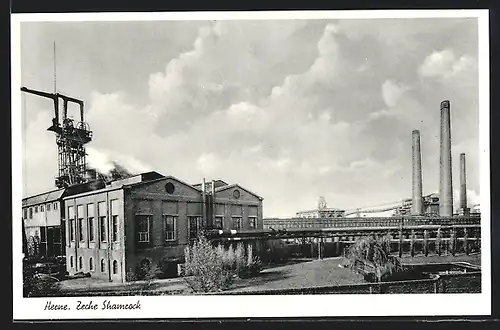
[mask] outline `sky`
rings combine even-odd
[[[106,171],[114,160],[134,172],[153,170],[192,183],[215,179],[238,184],[263,197],[264,217],[288,217],[301,210],[314,209],[321,195],[330,207],[350,209],[396,202],[411,197],[411,160],[412,130],[420,129],[424,194],[437,193],[439,182],[439,145],[440,101],[451,100],[453,187],[457,199],[459,186],[459,153],[466,152],[468,198],[470,204],[479,203],[479,183],[478,32],[476,19],[456,18],[409,19],[275,20],[107,22],[25,22],[21,24],[21,82],[28,88],[54,92],[54,41],[56,45],[56,91],[85,100],[85,117],[95,137],[87,146],[89,165]],[[57,168],[57,150],[53,133],[46,130],[50,125],[53,112],[51,100],[24,94],[22,98],[23,168],[23,192],[24,196],[53,189]],[[70,116],[77,118],[77,108],[70,108]]]

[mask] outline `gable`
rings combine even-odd
[[[237,201],[237,200],[258,202],[262,200],[262,198],[254,193],[238,185],[232,185],[230,186],[222,187],[215,192],[216,198],[222,198]]]
[[[201,191],[182,181],[170,176],[158,180],[143,182],[136,184],[130,185],[131,189],[135,192],[149,193],[156,194],[161,194],[167,196],[171,195],[172,196],[197,197],[201,197]]]

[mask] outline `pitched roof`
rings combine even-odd
[[[22,206],[24,207],[55,201],[63,197],[64,194],[66,190],[65,188],[61,188],[63,189],[58,189],[27,197],[22,199]]]
[[[145,184],[161,181],[168,179],[174,180],[180,183],[197,191],[201,191],[200,189],[181,180],[175,177],[171,176],[166,176],[156,179],[147,181],[143,181],[129,184],[123,185],[123,187],[133,187]]]
[[[247,189],[243,187],[238,184],[231,184],[233,185],[228,185],[219,187],[215,189],[215,191],[216,193],[222,191],[232,188],[237,187],[255,196],[261,200],[263,200],[263,198],[262,197]]]

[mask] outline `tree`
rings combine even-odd
[[[399,259],[390,253],[390,239],[386,236],[379,238],[372,236],[369,237],[365,237],[356,242],[347,250],[346,257],[351,268],[379,282],[385,280],[395,273],[403,270]]]

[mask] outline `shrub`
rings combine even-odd
[[[233,273],[224,266],[225,261],[232,260],[228,258],[229,253],[225,254],[225,259],[221,257],[219,248],[214,248],[208,240],[203,236],[199,236],[192,246],[185,249],[185,275],[190,277],[187,281],[194,291],[199,292],[208,292],[221,291],[228,288],[232,281]]]
[[[402,266],[400,261],[397,257],[390,255],[390,241],[388,237],[377,238],[373,237],[364,237],[356,242],[347,250],[346,257],[350,267],[379,282],[387,279],[396,272],[402,271]]]
[[[26,297],[36,297],[53,296],[57,296],[61,289],[60,284],[56,278],[42,274],[38,274],[30,270],[25,268],[23,271],[23,295]]]

